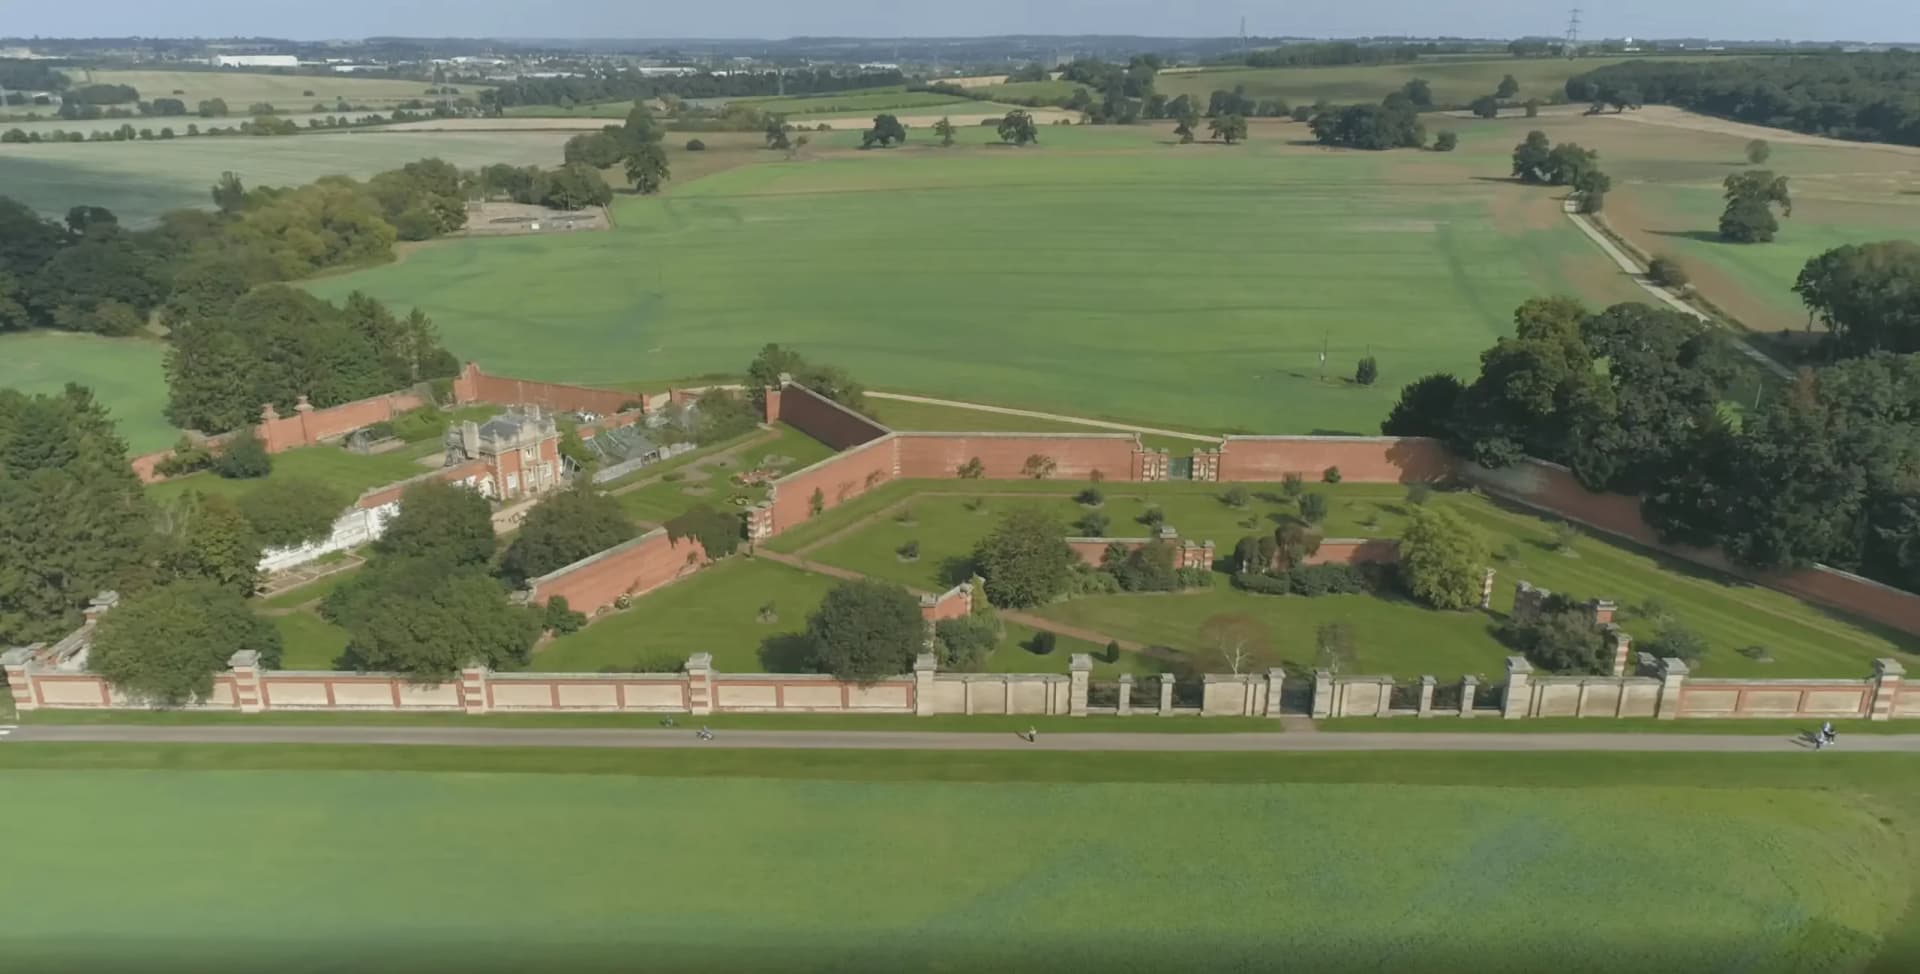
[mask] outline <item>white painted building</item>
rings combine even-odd
[[[252,54],[234,55],[216,54],[209,59],[213,67],[280,67],[291,68],[300,66],[296,56],[285,54]]]

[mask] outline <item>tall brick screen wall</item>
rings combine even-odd
[[[1310,483],[1321,479],[1327,468],[1338,467],[1344,482],[1367,483],[1407,483],[1444,481],[1454,473],[1455,461],[1440,441],[1423,438],[1268,436],[1227,436],[1219,451],[1217,480],[1225,482],[1279,482],[1288,474],[1297,474]]]
[[[360,428],[390,420],[401,414],[428,404],[428,397],[414,392],[400,392],[364,399],[324,409],[315,409],[306,405],[304,398],[291,416],[281,416],[269,406],[264,412],[262,420],[255,428],[256,434],[271,454],[317,443],[330,438],[342,437]]]
[[[496,376],[485,373],[474,363],[469,362],[453,383],[455,399],[461,403],[479,402],[506,405],[538,405],[556,411],[592,412],[609,414],[619,412],[629,403],[645,403],[647,397],[644,393],[630,392]]]
[[[565,596],[571,609],[591,615],[613,604],[620,595],[640,595],[681,579],[707,563],[707,555],[698,541],[688,537],[674,541],[663,527],[530,581],[531,602],[542,604],[556,596]]]
[[[959,467],[975,457],[981,461],[986,479],[1022,479],[1028,458],[1037,455],[1051,457],[1056,465],[1052,476],[1057,479],[1088,479],[1096,469],[1105,479],[1119,481],[1134,479],[1135,456],[1139,449],[1136,434],[915,433],[897,433],[900,476],[907,478],[955,478]]]
[[[831,510],[896,477],[895,452],[895,436],[887,435],[810,466],[774,482],[771,500],[775,533],[791,529],[812,517],[812,501],[815,491],[820,493],[821,511]]]
[[[768,398],[769,419],[778,419],[839,450],[876,440],[890,432],[886,427],[799,385],[787,385],[782,390],[770,391]]]

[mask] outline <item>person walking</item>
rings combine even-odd
[[[1029,743],[1037,743],[1037,728],[1031,725],[1024,735]]]

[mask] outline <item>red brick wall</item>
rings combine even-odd
[[[1823,567],[1818,567],[1782,575],[1764,576],[1760,580],[1765,584],[1802,598],[1836,607],[1909,633],[1920,634],[1920,595],[1892,588],[1867,579]]]
[[[484,476],[490,471],[483,460],[471,460],[451,467],[447,467],[392,484],[372,489],[364,493],[356,500],[355,505],[363,509],[376,508],[397,500],[407,488],[421,482],[436,480],[452,483],[461,481],[470,476]]]
[[[1306,564],[1390,564],[1398,561],[1398,541],[1394,539],[1329,539],[1323,541],[1317,551],[1304,559]]]
[[[964,618],[970,614],[972,609],[971,588],[970,583],[962,583],[936,597],[931,605],[923,603],[921,611],[924,620],[930,623],[948,619]]]
[[[390,420],[400,414],[427,404],[427,399],[411,392],[389,394],[356,401],[325,409],[295,410],[292,415],[264,419],[255,428],[256,434],[271,453],[312,445],[329,438],[342,436],[369,425]]]
[[[768,413],[839,450],[876,440],[890,431],[884,426],[801,386],[787,385],[777,398],[768,398]]]
[[[706,553],[697,540],[685,537],[676,542],[662,528],[531,581],[532,602],[543,603],[556,596],[565,596],[571,609],[591,615],[612,604],[622,594],[640,595],[681,579],[707,563]]]
[[[646,401],[645,394],[564,384],[540,382],[490,375],[480,370],[477,364],[469,362],[454,382],[455,400],[461,403],[485,402],[506,405],[536,404],[554,410],[616,414],[626,403]]]
[[[644,420],[646,414],[638,409],[628,412],[608,415],[592,423],[579,426],[577,430],[579,436],[584,440],[593,438],[596,433],[606,430],[618,429],[634,425]]]
[[[897,440],[893,434],[854,448],[776,481],[773,486],[774,528],[776,534],[803,523],[811,517],[811,497],[816,489],[821,492],[824,512],[851,500],[893,478],[895,468],[894,451]],[[797,400],[790,387],[787,401]]]
[[[1150,542],[1146,539],[1124,539],[1102,538],[1100,539],[1072,539],[1067,541],[1068,545],[1083,562],[1096,569],[1102,566],[1108,545],[1118,542],[1125,545],[1129,552]]]
[[[1054,479],[1087,479],[1094,470],[1099,470],[1106,479],[1120,481],[1132,478],[1137,439],[1133,433],[1090,434],[898,433],[900,476],[908,478],[956,478],[958,468],[973,458],[980,458],[986,479],[1020,479],[1028,457],[1038,454],[1052,457],[1056,464]]]
[[[1439,441],[1422,438],[1353,437],[1258,437],[1228,436],[1220,448],[1218,480],[1225,482],[1277,482],[1292,472],[1311,482],[1318,482],[1328,467],[1339,467],[1344,482],[1367,483],[1409,483],[1445,480],[1455,470],[1452,456]]]

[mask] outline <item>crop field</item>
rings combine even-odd
[[[303,184],[330,173],[364,177],[423,158],[438,157],[467,168],[493,163],[558,165],[568,132],[438,132],[386,133],[374,130],[279,137],[206,137],[134,142],[0,145],[0,192],[55,217],[76,204],[102,205],[116,213],[124,224],[148,224],[169,208],[210,207],[209,189],[223,171],[237,171],[248,186]]]
[[[56,332],[0,335],[0,386],[28,393],[58,393],[69,381],[89,387],[97,400],[108,408],[133,455],[170,446],[180,434],[165,420],[166,393],[163,370],[165,344],[154,339],[115,339]]]
[[[1416,77],[1430,82],[1435,103],[1463,105],[1482,95],[1492,94],[1504,75],[1513,74],[1522,87],[1517,100],[1565,101],[1564,84],[1569,77],[1633,58],[1623,56],[1572,59],[1532,58],[1441,59],[1402,64],[1265,68],[1234,68],[1161,74],[1155,88],[1171,97],[1186,94],[1205,102],[1213,90],[1230,90],[1242,84],[1253,98],[1284,98],[1292,104],[1311,103],[1323,99],[1336,103],[1377,101]],[[1662,57],[1658,60],[1703,61],[1709,57]]]
[[[1470,373],[1480,350],[1509,329],[1512,307],[1540,292],[1571,291],[1602,305],[1638,294],[1561,215],[1555,194],[1487,179],[1506,170],[1508,128],[1465,126],[1459,153],[1339,153],[1298,145],[1303,125],[1260,124],[1250,144],[1173,146],[1163,127],[1043,128],[1040,148],[990,148],[991,132],[968,127],[952,151],[930,145],[919,130],[900,151],[857,152],[857,133],[823,133],[801,161],[745,165],[674,187],[663,198],[618,200],[615,233],[448,243],[419,250],[403,263],[315,282],[313,290],[332,299],[358,288],[398,306],[423,306],[456,354],[531,377],[608,384],[736,370],[745,351],[774,340],[847,368],[867,382],[934,395],[1191,428],[1280,432],[1373,431],[1403,382],[1440,367]],[[1380,360],[1382,381],[1368,388],[1349,381],[1356,360],[1370,352]]]
[[[972,100],[935,92],[909,92],[903,85],[883,88],[861,89],[836,93],[731,99],[728,104],[748,106],[765,112],[784,115],[791,120],[809,116],[888,111],[895,109],[922,109],[947,105],[970,106],[977,103]]]
[[[191,110],[198,101],[217,97],[226,100],[232,113],[240,116],[252,103],[267,102],[284,111],[309,109],[317,101],[331,106],[343,97],[352,105],[387,106],[410,100],[435,101],[440,96],[427,94],[428,83],[413,80],[366,78],[338,75],[298,75],[225,69],[202,71],[145,71],[91,70],[91,83],[133,86],[144,100],[165,97],[181,98]],[[460,95],[471,96],[487,88],[483,84],[457,86]],[[76,75],[75,84],[89,83]]]
[[[1125,431],[1078,423],[922,402],[868,397],[868,410],[884,424],[894,430],[928,432],[949,431],[972,432],[1089,432],[1108,433]],[[1184,455],[1210,444],[1200,440],[1147,433],[1139,436],[1143,445],[1167,450],[1174,455]]]
[[[661,969],[871,971],[946,967],[1005,970],[1256,970],[1283,956],[1312,971],[1432,969],[1502,972],[1732,968],[1749,972],[1861,971],[1896,936],[1913,877],[1897,828],[1913,826],[1897,763],[1619,755],[1284,756],[1016,754],[952,758],[919,754],[633,754],[550,751],[521,758],[467,749],[105,748],[9,745],[0,781],[10,799],[53,823],[11,850],[7,871],[34,887],[10,905],[0,944],[13,970],[260,971],[631,969],[636,956]],[[511,830],[447,827],[454,821],[512,822]],[[1896,805],[1854,780],[1880,782]]]

